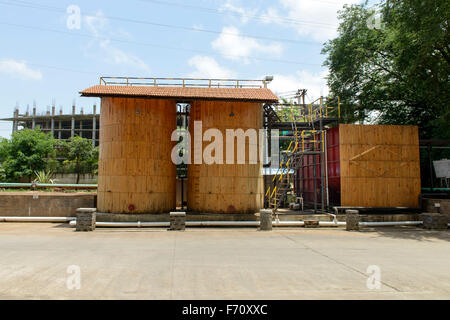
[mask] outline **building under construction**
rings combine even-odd
[[[11,121],[13,124],[13,133],[19,130],[39,128],[44,132],[51,133],[54,138],[60,140],[67,140],[71,137],[78,136],[89,139],[91,139],[94,146],[99,146],[100,115],[97,111],[96,105],[93,106],[92,113],[86,114],[81,108],[79,113],[76,113],[76,106],[72,105],[72,114],[64,114],[61,108],[58,113],[55,112],[56,106],[52,105],[51,110],[47,110],[44,114],[37,113],[37,108],[34,106],[31,113],[27,110],[25,113],[21,114],[18,107],[15,108],[12,118],[5,118],[0,120],[5,121]]]

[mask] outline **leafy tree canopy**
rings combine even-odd
[[[384,0],[378,7],[381,23],[373,23],[374,11],[365,4],[359,5],[345,6],[339,17],[341,21],[338,31],[338,36],[325,44],[322,53],[327,55],[325,63],[330,72],[328,83],[332,94],[341,98],[342,114],[347,122],[368,120],[373,122],[389,124],[418,124],[421,138],[450,138],[450,111],[449,107],[450,95],[449,75],[450,67],[450,43],[449,30],[450,4],[449,0]]]
[[[77,136],[70,138],[68,142],[59,142],[59,147],[62,153],[67,159],[66,163],[74,166],[74,170],[77,175],[77,183],[79,183],[79,174],[85,172],[85,167],[94,168],[97,166],[98,158],[98,148],[95,148],[92,144],[92,140],[91,140]]]
[[[50,135],[38,130],[33,130],[25,129],[14,133],[9,140],[3,139],[0,143],[0,160],[2,168],[2,174],[4,178],[10,181],[15,181],[25,177],[31,181],[31,179],[35,171],[45,170],[49,159],[55,156],[53,146],[55,140]]]

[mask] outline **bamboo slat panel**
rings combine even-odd
[[[162,213],[175,209],[176,185],[176,169],[171,159],[171,151],[174,145],[171,139],[171,133],[176,127],[176,106],[173,100],[103,97],[101,103],[101,109],[100,124],[102,129],[100,133],[99,167],[98,180],[98,211],[113,213]],[[130,204],[135,210],[130,210]]]
[[[225,160],[227,156],[226,147],[226,129],[262,129],[263,121],[261,104],[257,103],[217,101],[194,101],[191,105],[190,121],[189,125],[192,142],[191,154],[193,162],[194,142],[194,121],[202,121],[202,133],[211,128],[221,130],[223,137],[223,154],[224,164],[205,164],[204,160],[201,164],[192,164],[188,166],[188,211],[214,213],[256,213],[263,207],[264,194],[263,179],[261,174],[262,164],[261,160],[256,164],[249,164],[249,150],[250,140],[246,137],[245,144],[245,164],[237,164],[237,139],[234,145],[234,164],[226,164]],[[202,145],[202,151],[212,142],[206,141]]]
[[[341,179],[341,206],[383,207],[418,207],[420,191],[420,163],[418,130],[417,126],[367,125],[344,125],[340,124],[339,129]]]

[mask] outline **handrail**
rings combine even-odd
[[[55,183],[57,184],[41,183],[0,183],[0,188],[28,188],[32,189],[41,188],[56,188],[77,189],[97,189],[98,184],[63,184]]]
[[[168,87],[166,86],[177,87],[206,87],[211,88],[215,87],[230,88],[267,88],[268,80],[237,79],[205,78],[158,78],[132,77],[110,76],[100,76],[100,85],[112,85],[135,86],[155,86],[153,87],[161,86]]]

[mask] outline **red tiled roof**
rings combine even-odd
[[[276,102],[280,99],[270,91],[272,90],[265,88],[214,88],[184,87],[164,87],[142,86],[125,86],[103,85],[97,85],[79,92],[83,96],[99,97],[106,96],[122,96],[139,97],[162,98],[198,99],[233,100],[239,100],[265,102]]]

